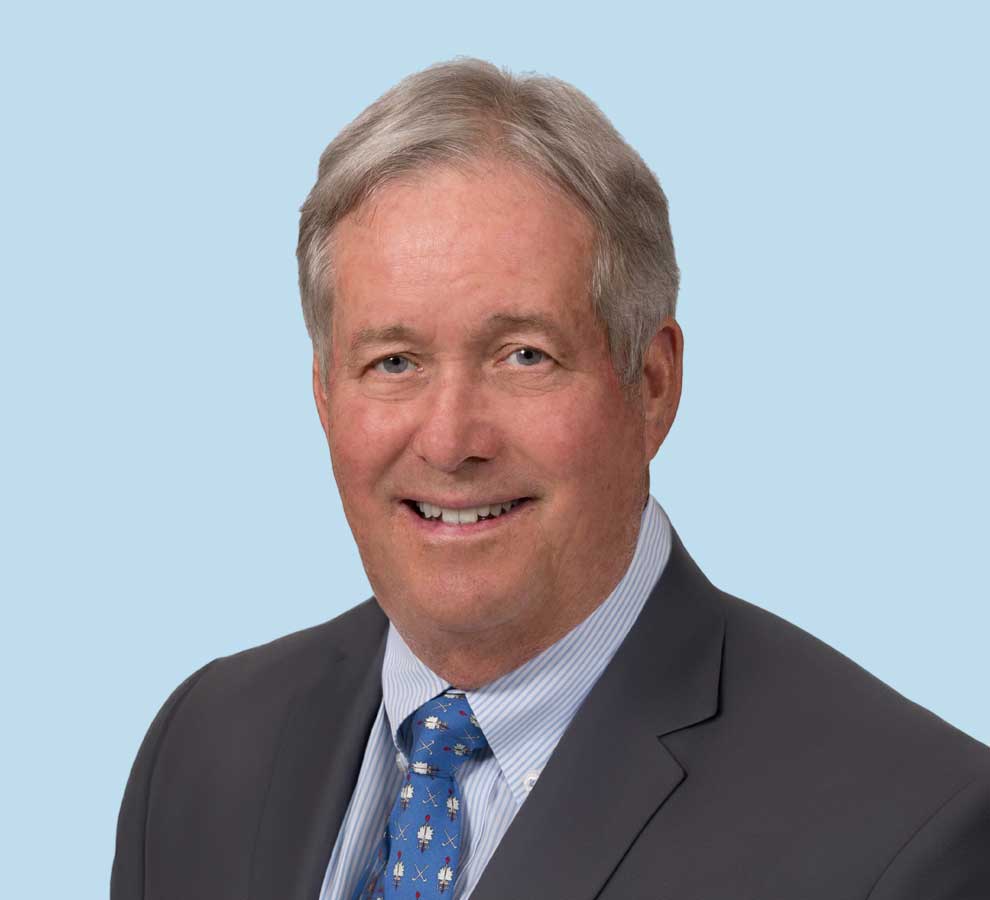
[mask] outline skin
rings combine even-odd
[[[335,229],[335,296],[329,369],[324,389],[317,357],[313,364],[314,393],[343,507],[378,603],[417,656],[456,688],[474,689],[520,666],[579,624],[610,594],[630,563],[649,486],[648,466],[673,423],[680,397],[683,339],[678,323],[668,318],[653,337],[634,391],[624,391],[613,367],[604,330],[594,316],[588,292],[593,233],[586,216],[567,197],[510,163],[488,160],[467,170],[432,169],[410,180],[389,184]],[[494,528],[463,538],[450,527],[443,539],[429,532],[402,501],[414,498],[464,507],[519,496],[533,498]],[[355,348],[355,337],[397,324],[410,331]],[[514,323],[493,329],[492,314],[542,318],[552,329]]]

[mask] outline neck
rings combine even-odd
[[[567,633],[585,617],[571,624],[562,624],[557,631],[545,633],[538,639],[527,636],[493,634],[482,637],[475,635],[466,640],[462,640],[441,645],[433,641],[425,642],[418,640],[416,635],[399,632],[414,654],[435,673],[456,689],[473,690],[490,683],[516,669],[545,650]]]

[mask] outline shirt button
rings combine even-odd
[[[405,772],[408,768],[408,761],[404,753],[398,751],[395,758],[396,764],[399,770]]]
[[[528,793],[533,789],[540,775],[540,770],[531,770],[524,776],[522,784],[524,790]]]

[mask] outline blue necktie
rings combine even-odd
[[[390,815],[386,833],[377,850],[363,888],[357,896],[374,900],[425,900],[452,896],[457,875],[460,852],[461,799],[454,773],[464,761],[485,747],[487,743],[463,693],[449,690],[419,707],[412,715],[412,749],[409,768]]]

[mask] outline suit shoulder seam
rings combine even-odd
[[[866,900],[870,900],[885,877],[915,840],[954,800],[981,779],[978,774],[967,781],[951,793],[940,803],[919,824],[898,849],[881,871],[869,891]]]
[[[171,726],[180,708],[186,699],[205,674],[218,661],[214,659],[189,676],[173,695],[174,699],[161,725],[161,734],[154,748],[153,756],[149,761],[146,794],[147,799],[142,832],[142,896],[147,896],[147,874],[148,870],[147,847],[147,837],[151,808],[150,797],[161,751]]]
[[[255,896],[256,864],[258,846],[270,799],[272,785],[285,742],[287,726],[297,713],[296,708],[298,697],[292,701],[280,724],[276,744],[276,748],[268,775],[252,842],[248,870],[249,875],[248,900]]]

